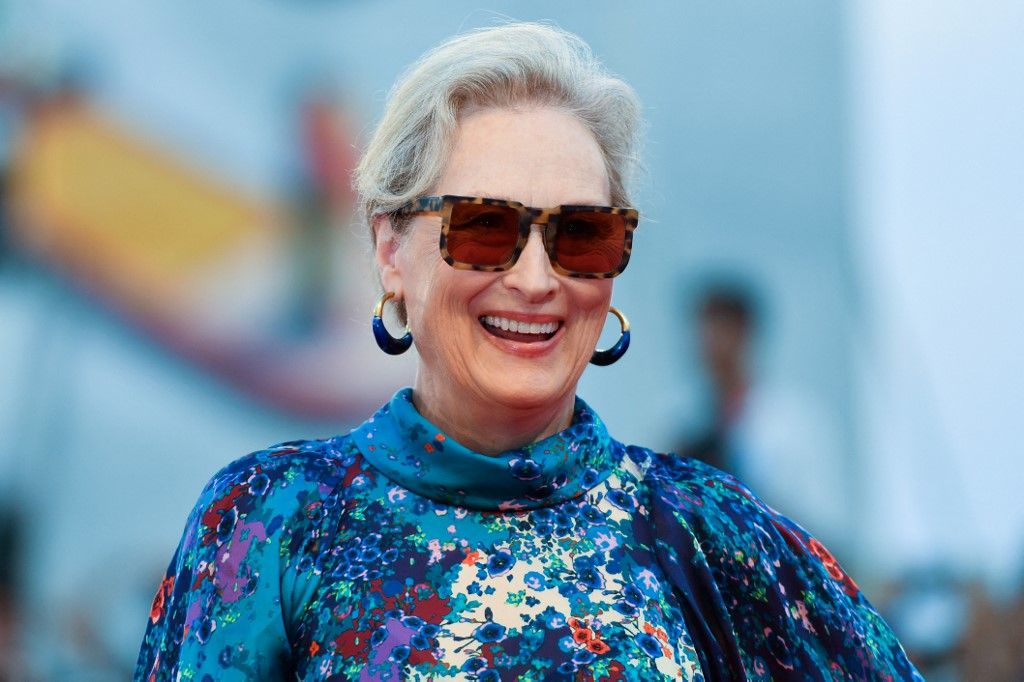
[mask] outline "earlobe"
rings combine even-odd
[[[384,215],[378,215],[373,218],[372,226],[375,237],[375,257],[382,286],[385,291],[394,292],[396,300],[401,301],[404,297],[401,274],[397,259],[399,244],[398,235],[394,229],[390,216]]]

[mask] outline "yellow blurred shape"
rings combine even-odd
[[[207,178],[80,105],[50,107],[38,115],[30,127],[15,168],[15,201],[24,220],[20,226],[22,239],[37,250],[117,286],[125,284],[171,293],[179,284],[229,257],[233,250],[266,235],[272,224],[269,207]],[[122,292],[133,298],[140,292]]]

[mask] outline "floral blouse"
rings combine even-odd
[[[406,388],[366,422],[347,435],[322,440],[289,442],[243,457],[217,474],[203,491],[153,603],[135,674],[138,680],[608,680],[921,680],[894,636],[828,551],[807,533],[766,506],[735,479],[697,461],[613,441],[598,416],[578,398],[571,427],[538,443],[490,457],[461,446],[419,415]]]

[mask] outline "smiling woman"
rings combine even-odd
[[[417,215],[399,234],[388,214],[374,216],[377,256],[383,287],[405,302],[408,321],[421,359],[413,399],[421,414],[461,443],[483,453],[497,453],[544,438],[570,425],[577,383],[595,347],[611,302],[611,279],[565,277],[556,272],[546,249],[543,229],[527,224],[526,243],[508,268],[496,272],[455,269],[439,255],[440,218]],[[515,108],[487,108],[464,115],[455,134],[450,159],[432,191],[436,193],[514,199],[531,205],[552,206],[563,204],[608,205],[609,185],[598,143],[577,117],[561,108],[524,103]],[[501,222],[492,219],[490,225],[469,227],[491,244],[495,233],[503,232]],[[518,215],[508,231],[518,237],[520,221]],[[452,244],[452,223],[447,244]]]
[[[353,432],[324,440],[288,442],[238,460],[217,474],[201,495],[156,598],[136,671],[138,679],[632,679],[920,679],[889,630],[821,543],[766,506],[737,480],[695,460],[618,443],[575,391],[586,364],[611,365],[628,347],[629,323],[611,304],[613,279],[628,265],[637,218],[626,189],[635,155],[639,106],[630,87],[605,72],[578,38],[546,25],[513,24],[456,37],[425,56],[397,86],[359,167],[358,182],[383,290],[374,315],[374,336],[383,350],[399,354],[414,344],[420,357],[416,380]],[[609,310],[622,323],[622,340],[606,352],[594,349]],[[380,310],[393,301],[410,331],[399,340],[386,332]]]

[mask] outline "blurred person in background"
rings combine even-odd
[[[216,474],[201,495],[153,603],[136,670],[137,679],[690,679],[921,679],[891,632],[822,544],[765,505],[740,482],[703,463],[617,442],[575,389],[585,367],[618,361],[628,347],[629,325],[612,303],[613,279],[627,267],[638,217],[627,190],[638,147],[639,104],[630,86],[606,72],[580,38],[543,24],[511,24],[458,36],[428,53],[396,85],[357,172],[357,186],[372,235],[383,293],[372,316],[375,340],[387,354],[406,352],[415,340],[419,358],[417,379],[353,432],[322,440],[292,441],[243,457]],[[621,339],[609,350],[594,350],[609,312],[621,323]],[[409,331],[392,337],[381,317],[390,300]]]
[[[761,298],[750,285],[738,283],[738,278],[724,279],[703,289],[694,310],[700,355],[708,386],[705,423],[696,435],[684,439],[677,451],[697,458],[738,477],[772,507],[804,524],[814,535],[827,541],[830,546],[845,550],[850,540],[848,488],[843,486],[840,455],[833,420],[796,386],[777,386],[760,378],[754,365],[758,336],[765,322]]]
[[[19,628],[20,604],[22,591],[21,570],[23,562],[20,519],[17,512],[12,506],[5,504],[0,507],[0,680],[15,679],[21,667],[20,658]]]
[[[711,405],[709,422],[695,438],[684,441],[677,451],[700,459],[726,472],[739,476],[741,472],[735,451],[734,431],[743,414],[743,408],[750,389],[750,353],[757,322],[752,297],[738,287],[718,286],[707,291],[700,298],[696,316],[701,360],[711,387],[709,398]]]

